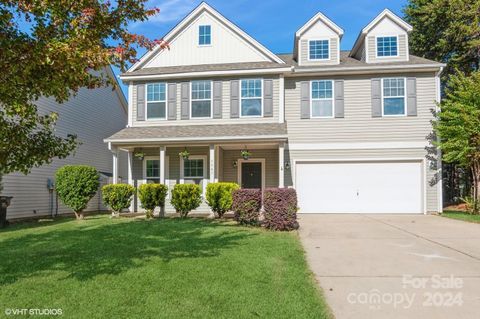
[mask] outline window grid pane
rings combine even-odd
[[[151,83],[147,85],[147,119],[160,119],[165,118],[166,114],[166,83]]]
[[[261,116],[262,112],[262,83],[261,79],[249,79],[241,81],[241,116]]]
[[[383,79],[383,93],[384,115],[405,115],[405,82],[403,78],[391,78],[389,79]]]
[[[192,90],[191,94],[192,102],[192,117],[211,117],[211,81],[192,81]]]
[[[311,85],[312,107],[312,117],[333,117],[333,81],[329,80],[322,80],[320,81],[312,81]]]
[[[329,41],[327,40],[315,40],[309,42],[309,56],[311,60],[320,59],[329,59]]]
[[[146,177],[149,178],[159,178],[160,174],[160,161],[158,160],[146,160]]]
[[[188,159],[184,160],[184,177],[204,178],[203,177],[203,159]]]
[[[398,52],[397,41],[397,37],[378,37],[377,40],[377,56],[382,57],[393,56],[397,56]]]
[[[203,26],[199,26],[199,45],[207,45],[211,44],[211,26],[209,25],[205,25]]]

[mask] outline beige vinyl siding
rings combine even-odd
[[[426,137],[432,130],[430,122],[433,118],[431,110],[435,108],[436,89],[435,82],[435,75],[431,73],[419,73],[415,74],[389,74],[382,77],[417,77],[417,108],[418,116],[404,117],[388,117],[372,118],[371,87],[371,78],[376,76],[350,76],[336,77],[344,80],[344,118],[320,119],[322,118],[306,119],[300,119],[300,82],[310,80],[314,78],[285,78],[285,118],[287,122],[289,143],[337,143],[346,142],[350,143],[357,142],[426,142]]]
[[[407,50],[407,36],[404,34],[398,36],[398,57],[384,57],[376,58],[376,36],[367,36],[368,54],[368,62],[371,63],[387,62],[402,61],[408,61]]]
[[[190,79],[181,79],[167,80],[167,83],[177,83],[177,98],[176,102],[177,118],[176,120],[155,120],[137,121],[137,107],[136,103],[137,99],[137,94],[136,85],[134,85],[132,92],[132,100],[133,104],[132,108],[133,114],[133,126],[150,126],[173,125],[198,125],[221,124],[257,123],[270,123],[279,121],[279,76],[259,76],[224,78],[208,78],[204,79],[213,81],[222,80],[222,119],[199,119],[181,120],[181,82],[190,82]],[[230,80],[253,79],[255,78],[273,79],[273,117],[254,117],[230,118]],[[161,81],[151,82],[156,83]]]
[[[41,114],[54,111],[59,113],[59,118],[56,130],[56,135],[63,136],[75,133],[82,144],[78,146],[75,154],[65,159],[54,159],[52,163],[37,168],[33,168],[30,174],[26,175],[19,173],[10,174],[4,177],[4,188],[3,195],[14,196],[12,203],[8,210],[8,219],[17,218],[41,216],[50,214],[50,196],[47,186],[47,178],[53,178],[57,169],[68,164],[85,164],[94,166],[100,171],[112,174],[112,154],[103,140],[125,127],[127,120],[127,115],[122,106],[117,92],[109,88],[100,88],[92,90],[81,89],[77,96],[60,105],[52,99],[42,98],[36,103]],[[104,208],[98,195],[90,201],[87,212]],[[126,180],[126,154],[121,151],[119,175]],[[59,214],[70,213],[72,211],[59,202]]]
[[[354,56],[357,59],[363,62],[367,61],[366,60],[366,49],[365,42],[362,42],[362,43]]]
[[[291,163],[292,168],[285,171],[285,186],[293,186],[293,178],[294,170],[293,166],[294,161],[311,160],[342,160],[346,161],[355,159],[370,160],[383,160],[390,159],[394,160],[409,159],[416,159],[425,161],[423,168],[426,172],[424,179],[424,186],[426,189],[426,204],[427,212],[438,212],[438,185],[429,183],[435,178],[436,171],[430,169],[429,162],[425,159],[426,153],[425,149],[421,148],[407,148],[403,149],[370,149],[354,150],[348,149],[338,150],[292,150],[286,149],[285,154],[285,161]]]
[[[300,65],[327,65],[338,64],[338,52],[339,38],[330,38],[329,45],[329,60],[309,60],[309,39],[300,39]],[[314,38],[310,40],[315,40]]]

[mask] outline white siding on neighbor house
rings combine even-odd
[[[293,186],[294,162],[317,160],[325,161],[332,160],[332,162],[355,160],[370,161],[387,160],[398,161],[405,159],[423,161],[424,179],[424,186],[426,190],[426,212],[439,212],[438,201],[438,184],[430,184],[436,175],[436,171],[431,169],[429,161],[425,160],[426,152],[424,148],[399,148],[397,149],[358,149],[360,150],[344,149],[316,150],[309,149],[307,150],[292,150],[286,149],[285,154],[285,162],[291,162],[291,169],[285,171],[285,186]]]
[[[63,136],[70,134],[76,134],[81,143],[74,154],[65,159],[56,159],[51,163],[37,168],[33,168],[30,174],[12,173],[4,177],[4,190],[2,194],[14,197],[8,211],[8,219],[40,216],[50,214],[50,196],[47,187],[47,178],[53,178],[57,169],[68,164],[84,164],[96,167],[98,171],[112,174],[112,155],[103,139],[112,135],[125,127],[127,120],[127,115],[121,104],[119,96],[110,88],[99,88],[93,90],[81,89],[76,97],[63,104],[56,103],[53,99],[41,98],[37,104],[40,113],[53,112],[59,113],[59,119],[56,128],[56,135]],[[90,201],[87,211],[99,210],[104,208],[98,195]],[[126,179],[126,154],[121,152],[119,174],[122,178]],[[72,212],[59,202],[59,214]]]
[[[318,143],[391,142],[426,142],[426,137],[432,130],[430,122],[433,118],[431,110],[436,108],[435,102],[436,96],[435,75],[431,73],[416,73],[414,74],[386,74],[380,77],[416,77],[417,81],[417,116],[383,117],[372,118],[371,83],[371,78],[381,76],[375,75],[341,76],[335,77],[332,79],[344,79],[344,118],[322,118],[300,119],[300,82],[321,78],[285,78],[285,118],[288,128],[289,144],[306,143]]]
[[[271,61],[270,59],[243,39],[242,37],[209,13],[205,11],[199,15],[199,17],[185,27],[169,44],[170,48],[161,51],[147,62],[143,68],[189,65],[233,63],[248,62]],[[199,25],[211,25],[211,45],[199,46]]]
[[[338,36],[336,37],[328,38],[329,42],[329,60],[309,60],[309,39],[300,39],[300,58],[299,65],[305,66],[324,65],[330,65],[339,63],[339,40]],[[310,39],[313,40],[315,39]]]
[[[138,126],[185,125],[199,125],[222,124],[260,123],[270,123],[279,121],[279,77],[263,76],[259,76],[226,78],[207,78],[204,80],[222,81],[222,119],[199,119],[181,120],[181,83],[190,81],[183,79],[175,79],[167,80],[166,83],[177,83],[176,112],[176,120],[153,120],[137,121],[137,88],[136,83],[133,84],[132,97],[133,126]],[[230,106],[231,80],[252,79],[258,79],[256,78],[267,79],[273,79],[273,117],[250,117],[230,118]]]

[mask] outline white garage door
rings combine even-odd
[[[422,167],[421,162],[352,162],[337,163],[296,163],[296,187],[299,201],[300,213],[423,213],[422,202],[423,195],[422,186]]]

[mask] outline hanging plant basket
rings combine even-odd
[[[186,148],[185,150],[179,153],[179,156],[183,158],[184,160],[188,160],[190,155],[190,154]]]
[[[144,157],[145,157],[145,153],[140,151],[139,152],[135,152],[134,155],[137,158],[142,161],[143,161]]]
[[[250,151],[246,150],[242,150],[241,153],[241,155],[244,160],[248,160],[252,155],[252,153]]]

